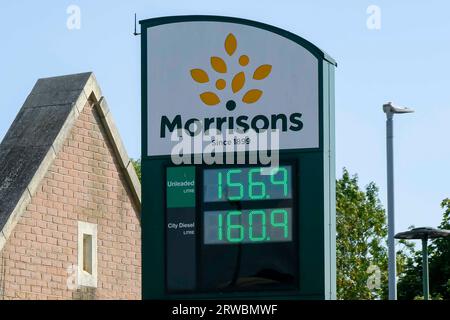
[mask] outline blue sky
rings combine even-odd
[[[401,231],[411,225],[422,226],[437,226],[442,218],[441,200],[450,196],[450,77],[450,65],[447,60],[450,55],[450,3],[444,0],[414,1],[360,0],[268,1],[264,0],[190,1],[153,0],[139,1],[27,1],[1,1],[0,8],[0,34],[2,41],[0,52],[0,139],[3,137],[37,78],[88,71],[94,71],[108,101],[129,154],[136,159],[140,154],[140,38],[132,36],[134,13],[141,19],[170,15],[209,14],[235,16],[272,24],[298,34],[319,46],[337,60],[336,83],[336,110],[337,172],[340,176],[343,166],[359,175],[362,186],[374,180],[380,188],[381,201],[385,204],[386,195],[385,145],[385,116],[381,110],[382,103],[389,101],[414,108],[417,113],[395,117],[396,230]],[[66,26],[68,15],[66,11],[69,5],[77,5],[81,10],[81,30],[69,30]],[[366,23],[369,16],[366,11],[371,4],[381,9],[381,30],[368,30]]]

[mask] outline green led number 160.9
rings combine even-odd
[[[217,240],[221,242],[236,243],[272,242],[285,241],[290,241],[290,231],[291,225],[288,210],[280,208],[278,209],[257,209],[245,211],[229,211],[218,214],[217,219]]]
[[[289,178],[288,169],[281,167],[279,168],[275,168],[267,175],[263,175],[262,172],[263,168],[255,168],[247,170],[237,169],[231,169],[217,172],[217,199],[224,199],[232,201],[249,200],[262,200],[271,199],[272,194],[277,194],[277,198],[288,198],[290,193],[289,186]]]

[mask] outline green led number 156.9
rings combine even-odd
[[[274,198],[288,198],[290,194],[290,183],[289,185],[290,175],[287,169],[283,167],[272,170],[269,174],[265,175],[262,174],[264,168],[238,169],[221,170],[217,172],[217,200],[223,200],[235,201],[246,200],[264,200]]]

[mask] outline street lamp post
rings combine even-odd
[[[423,290],[424,300],[429,300],[429,274],[428,265],[429,267],[428,260],[428,235],[427,235],[422,238],[422,270]]]
[[[397,296],[396,281],[396,262],[395,241],[394,237],[395,233],[394,196],[394,188],[393,143],[393,118],[394,114],[412,113],[414,110],[407,108],[396,107],[390,102],[383,105],[383,110],[386,114],[387,119],[386,124],[386,135],[387,157],[387,178],[388,200],[388,265],[389,299],[392,300],[396,300]]]
[[[423,292],[424,300],[429,300],[429,282],[428,259],[428,239],[433,239],[446,237],[450,237],[450,230],[436,229],[426,227],[416,228],[409,231],[399,233],[395,235],[395,239],[409,239],[407,240],[416,239],[422,239],[422,268]]]

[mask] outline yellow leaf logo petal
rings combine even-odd
[[[209,78],[207,73],[201,69],[192,69],[191,71],[191,75],[194,80],[199,83],[205,83],[209,82]]]
[[[262,65],[255,70],[253,77],[253,79],[257,80],[261,80],[267,77],[270,73],[272,69],[272,66],[267,64],[266,65]]]
[[[243,102],[249,104],[254,103],[258,101],[262,95],[263,92],[260,90],[256,89],[252,89],[247,92],[242,99]]]
[[[225,49],[229,56],[232,56],[235,51],[237,47],[237,41],[235,37],[231,32],[227,37],[225,41]]]
[[[244,67],[245,66],[247,66],[249,62],[249,57],[246,55],[242,55],[239,59],[239,64]]]
[[[216,88],[219,90],[223,90],[226,86],[226,81],[224,79],[220,79],[216,81]]]
[[[216,72],[221,73],[225,73],[227,72],[227,68],[226,64],[223,59],[222,59],[218,57],[211,57],[211,65]]]
[[[245,76],[244,72],[239,72],[239,73],[235,75],[232,81],[232,89],[233,93],[236,93],[240,91],[243,87],[245,83]]]
[[[220,99],[219,98],[215,93],[211,92],[205,92],[200,95],[201,100],[207,105],[211,106],[216,105],[220,103]]]

